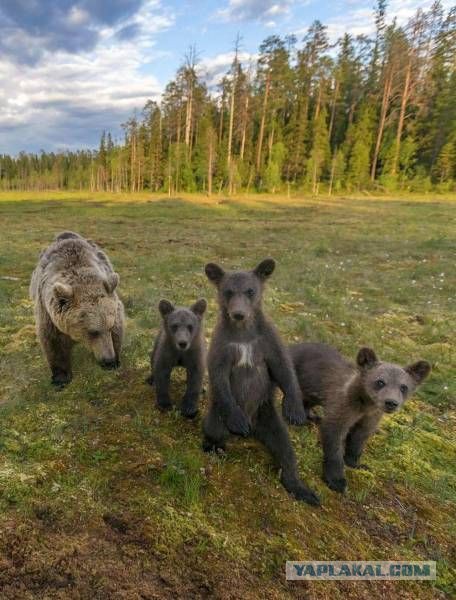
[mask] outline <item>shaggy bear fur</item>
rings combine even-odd
[[[299,388],[290,357],[273,325],[264,314],[262,308],[263,285],[275,268],[273,259],[266,259],[251,271],[225,272],[220,266],[210,263],[205,268],[208,279],[217,286],[219,307],[219,318],[212,337],[208,359],[210,394],[210,409],[204,421],[204,436],[203,449],[207,451],[223,449],[229,433],[245,436],[251,433],[267,447],[281,470],[280,480],[288,492],[298,499],[316,505],[320,504],[317,495],[299,479],[296,460],[287,429],[274,404],[274,385],[278,385],[284,393],[283,413],[291,423],[300,424],[305,423],[305,413]]]
[[[205,368],[205,358],[206,352],[204,334],[203,317],[207,307],[206,299],[200,299],[189,308],[176,307],[166,300],[161,300],[159,304],[159,310],[162,317],[162,325],[151,355],[151,374],[147,381],[151,384],[155,384],[158,407],[162,410],[169,410],[172,406],[169,394],[169,388],[171,373],[174,368],[178,366],[185,367],[187,374],[187,388],[182,401],[181,410],[182,415],[188,418],[194,418],[198,411],[198,402],[201,391]]]
[[[42,253],[31,278],[30,295],[35,305],[36,326],[38,338],[52,373],[52,383],[57,386],[64,386],[72,380],[71,351],[75,342],[80,342],[92,352],[98,362],[103,368],[111,369],[119,366],[124,327],[124,311],[123,306],[115,291],[119,282],[119,278],[105,253],[93,242],[85,239],[76,233],[67,231],[57,235],[54,242]]]
[[[307,413],[315,405],[323,404],[324,412],[320,427],[324,458],[323,477],[328,486],[335,491],[343,492],[347,484],[344,474],[344,462],[348,467],[356,468],[360,467],[359,460],[366,442],[375,431],[384,413],[392,413],[400,409],[406,400],[424,380],[430,372],[430,364],[422,360],[405,367],[379,360],[371,348],[361,348],[358,353],[356,365],[348,361],[334,348],[325,344],[311,343],[303,343],[289,347],[303,396],[304,404]]]

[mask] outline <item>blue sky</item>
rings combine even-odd
[[[325,2],[318,0],[218,0],[183,1],[171,0],[0,0],[0,153],[15,154],[22,150],[31,151],[96,147],[102,130],[108,129],[120,136],[120,125],[135,109],[140,110],[148,98],[158,98],[166,83],[171,79],[189,47],[195,44],[201,63],[201,72],[209,83],[215,83],[231,62],[233,43],[238,33],[242,36],[241,57],[246,61],[253,59],[261,41],[269,35],[295,33],[300,41],[308,27],[316,18],[328,26],[328,33],[334,41],[346,31],[354,35],[372,33],[374,1],[344,0]],[[430,0],[389,0],[388,18],[404,22],[419,8],[429,8]],[[443,4],[447,9],[453,1],[444,0]]]

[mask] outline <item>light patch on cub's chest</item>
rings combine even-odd
[[[239,358],[236,364],[237,367],[247,367],[252,368],[254,367],[253,352],[253,344],[249,343],[236,343],[232,345],[236,348],[236,350]]]

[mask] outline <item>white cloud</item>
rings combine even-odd
[[[333,43],[345,33],[349,33],[353,36],[362,35],[371,35],[375,32],[374,9],[374,4],[370,7],[366,7],[366,3],[360,0],[346,0],[343,5],[349,4],[350,8],[327,22],[327,33]],[[415,15],[418,9],[424,10],[428,10],[435,0],[390,0],[387,6],[386,19],[389,24],[395,18],[398,25],[404,25],[411,18]],[[445,11],[453,5],[453,0],[442,0],[442,5]],[[302,28],[297,32],[300,34],[304,33],[306,29]]]
[[[217,16],[223,20],[232,22],[255,21],[260,21],[266,23],[272,23],[272,17],[282,17],[289,14],[294,0],[229,0],[227,6],[217,12]]]
[[[221,53],[214,56],[202,59],[198,64],[198,72],[200,76],[204,78],[209,88],[215,87],[222,79],[226,74],[234,59],[234,52],[229,52],[225,53]],[[257,54],[251,54],[247,52],[238,52],[238,60],[248,69],[250,64],[254,64],[257,58]]]
[[[143,74],[143,65],[163,56],[155,47],[154,34],[171,26],[173,22],[172,16],[160,11],[160,3],[153,0],[146,3],[137,14],[112,28],[105,27],[100,33],[101,42],[93,50],[73,54],[61,49],[53,53],[45,52],[36,64],[16,63],[12,57],[0,56],[0,153],[17,152],[22,149],[37,151],[41,148],[52,149],[87,146],[88,143],[96,145],[102,130],[117,128],[136,109],[141,109],[149,98],[157,99],[162,91],[158,80],[152,75]],[[134,37],[119,40],[118,33],[124,26],[136,26],[136,33]]]

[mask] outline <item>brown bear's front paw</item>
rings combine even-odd
[[[298,403],[289,401],[285,397],[282,408],[282,412],[283,416],[288,423],[292,425],[304,425],[307,421],[307,416],[302,403]]]
[[[308,504],[315,506],[320,506],[321,504],[320,500],[317,494],[303,483],[300,479],[292,480],[294,481],[288,481],[284,478],[282,478],[281,481],[287,491],[297,500],[306,502]]]
[[[221,455],[224,454],[226,449],[225,444],[212,440],[209,438],[205,438],[203,441],[202,448],[205,453],[214,452]]]
[[[182,416],[186,418],[191,419],[195,418],[198,413],[198,410],[197,401],[191,400],[186,400],[184,397],[181,407],[181,412]]]
[[[72,375],[71,374],[61,370],[53,370],[52,374],[51,383],[56,387],[61,389],[70,383],[72,379]]]
[[[347,486],[347,480],[344,478],[332,478],[324,477],[324,480],[329,488],[339,493],[343,493],[346,490]]]
[[[169,412],[172,408],[172,404],[169,398],[158,398],[157,401],[157,405],[160,411],[165,412]]]
[[[369,466],[370,465],[368,465],[364,463],[359,463],[358,460],[354,460],[348,457],[344,457],[344,461],[346,466],[353,469],[369,471],[371,470]]]
[[[249,435],[250,431],[250,425],[249,421],[247,417],[239,406],[236,406],[231,412],[228,417],[226,421],[226,426],[232,434],[240,435],[245,437]]]

